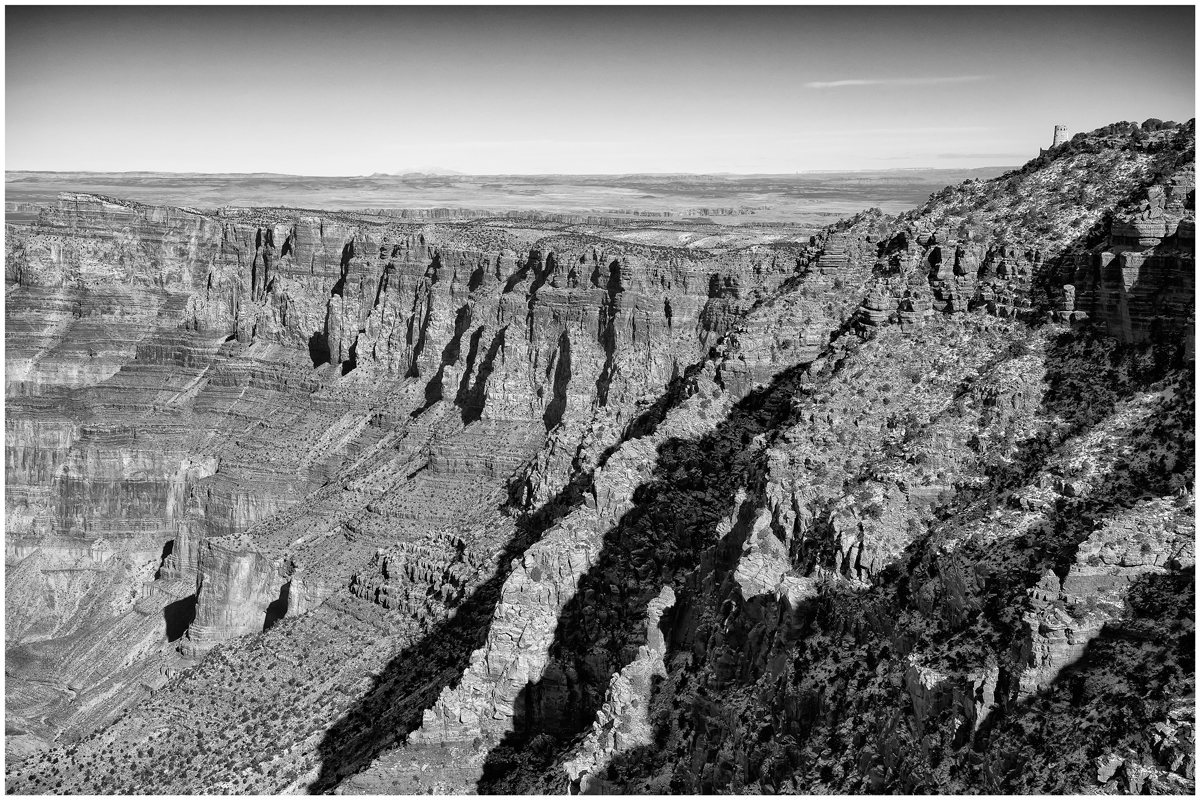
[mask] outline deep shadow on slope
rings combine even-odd
[[[985,768],[989,785],[1004,793],[1073,793],[1094,783],[1097,757],[1129,754],[1172,770],[1180,779],[1176,786],[1152,787],[1144,775],[1118,766],[1113,775],[1121,792],[1136,794],[1176,793],[1194,786],[1194,778],[1186,778],[1188,742],[1182,740],[1183,749],[1157,740],[1155,726],[1179,708],[1192,707],[1195,684],[1195,636],[1194,631],[1195,569],[1141,575],[1131,584],[1123,617],[1105,625],[1076,662],[1063,669],[1051,686],[988,726],[990,739],[997,744]],[[1065,760],[1056,768],[1051,786],[1040,782],[1024,767],[1040,753],[1070,754],[1082,745],[1086,747],[1086,758]]]
[[[710,681],[682,702],[667,690],[702,679],[676,667],[667,681],[657,681],[651,706],[655,743],[616,756],[590,793],[624,793],[663,790],[647,786],[664,765],[673,767],[668,786],[672,793],[730,793],[753,787],[765,792],[872,793],[922,793],[948,791],[933,775],[941,760],[952,759],[948,775],[972,791],[996,794],[1076,793],[1092,785],[1097,757],[1116,753],[1147,757],[1168,768],[1173,760],[1186,764],[1187,738],[1178,754],[1155,744],[1154,728],[1174,707],[1190,707],[1194,683],[1194,628],[1189,624],[1194,603],[1194,567],[1182,571],[1143,575],[1130,588],[1127,617],[1105,625],[1081,657],[1034,697],[996,711],[972,738],[969,726],[955,729],[951,704],[924,721],[934,735],[929,760],[903,761],[878,784],[867,774],[853,774],[864,745],[877,750],[887,723],[879,724],[876,734],[850,740],[839,735],[848,721],[860,732],[898,712],[911,718],[905,694],[894,704],[856,702],[844,693],[867,695],[877,663],[890,655],[885,642],[861,664],[844,659],[836,681],[824,685],[758,670],[756,690],[772,701],[743,714],[745,771],[713,757],[723,750],[740,752],[732,731],[712,730],[706,723],[730,702],[721,685]],[[800,623],[787,629],[779,644],[790,647],[789,658],[804,659],[803,642],[829,632],[838,640],[855,632],[846,622],[846,597],[826,595],[789,610]],[[773,599],[760,595],[739,604],[740,615],[758,618],[782,610]],[[1148,793],[1132,774],[1120,769],[1116,776],[1127,793]],[[1037,771],[1028,766],[1044,758],[1063,759],[1059,768]],[[1086,759],[1065,758],[1082,745],[1086,748]],[[698,763],[692,760],[697,751],[709,756]],[[1188,779],[1171,791],[1187,790]],[[731,644],[745,646],[745,636]]]
[[[763,791],[938,792],[935,770],[945,755],[956,756],[949,775],[980,791],[1063,791],[1071,788],[1021,784],[1008,774],[984,774],[972,753],[991,753],[993,738],[1013,739],[1011,718],[1030,719],[1027,703],[1009,703],[1018,676],[1002,665],[997,695],[1001,705],[975,734],[944,721],[942,747],[925,760],[917,749],[913,759],[874,784],[850,766],[866,743],[881,751],[880,740],[846,741],[838,730],[851,717],[865,730],[891,710],[899,720],[912,713],[906,693],[892,693],[890,709],[868,699],[873,685],[889,696],[876,674],[877,663],[905,655],[892,649],[897,641],[909,649],[919,644],[925,652],[953,652],[956,647],[982,646],[1000,656],[1021,634],[1020,614],[1029,590],[1051,568],[1062,576],[1082,543],[1103,519],[1147,497],[1169,494],[1172,475],[1190,469],[1194,446],[1174,439],[1178,429],[1191,430],[1195,407],[1184,401],[1170,421],[1155,413],[1136,427],[1129,437],[1179,447],[1181,457],[1175,464],[1140,458],[1141,450],[1120,461],[1087,497],[1060,499],[1037,536],[966,544],[964,561],[1011,564],[1011,572],[992,576],[980,606],[960,620],[929,619],[930,626],[910,641],[893,637],[895,622],[903,611],[916,611],[919,589],[937,573],[936,543],[928,536],[913,542],[865,594],[831,587],[793,610],[767,594],[744,599],[738,586],[718,571],[712,583],[676,590],[678,611],[692,605],[695,618],[712,620],[695,631],[676,613],[675,630],[668,632],[667,679],[657,683],[651,704],[655,743],[615,757],[597,791],[663,791],[645,783],[665,767],[671,770],[670,792],[736,792],[756,782]],[[1096,363],[1093,338],[1065,333],[1048,352],[1051,380],[1043,399],[1043,412],[1061,412],[1070,423],[1069,436],[1083,433],[1109,416],[1118,402],[1162,375],[1156,368],[1106,394],[1096,391],[1114,385],[1109,364]],[[1043,468],[1064,436],[1030,444],[1017,465],[992,472],[998,502],[1017,502],[1006,495]],[[481,783],[480,790],[557,791],[569,786],[540,784],[537,769],[551,766],[545,756],[510,782]],[[731,741],[732,732],[705,722],[726,712],[729,697],[760,697],[741,709],[743,729],[757,740]],[[977,514],[958,515],[957,509],[981,509],[979,493],[966,491],[941,512],[944,519],[967,525]],[[1144,670],[1161,670],[1152,653],[1121,668],[1131,681]],[[837,656],[846,641],[866,646],[867,658],[861,662]],[[1056,681],[1056,687],[1098,662],[1090,655]],[[1184,369],[1180,394],[1194,394],[1194,374]],[[1109,626],[1097,647],[1104,648],[1107,637],[1126,635]],[[728,753],[743,753],[744,763],[735,770]],[[830,757],[846,766],[845,772],[831,768]],[[808,676],[837,674],[835,682]],[[792,666],[780,673],[780,658]],[[1109,733],[1125,730],[1119,723]]]
[[[411,732],[420,726],[423,710],[433,704],[443,687],[455,685],[468,664],[471,652],[483,644],[491,618],[508,570],[503,568],[481,585],[458,607],[453,617],[437,624],[425,635],[394,657],[375,679],[372,688],[325,733],[317,749],[321,765],[318,777],[309,787],[309,794],[328,793],[342,780],[367,766],[383,752],[403,742]],[[528,529],[519,529],[519,533],[504,549],[500,563],[507,564],[518,558],[537,537]]]
[[[164,606],[163,611],[167,642],[177,642],[185,633],[194,620],[196,613],[196,596],[193,594]]]
[[[800,365],[781,372],[769,386],[755,391],[738,403],[713,431],[696,439],[671,438],[660,445],[654,475],[634,491],[634,505],[606,535],[599,559],[581,579],[576,594],[561,612],[544,677],[521,690],[514,711],[514,731],[490,752],[477,790],[483,794],[530,791],[530,782],[540,782],[539,772],[565,753],[573,738],[590,727],[604,698],[611,675],[630,663],[646,640],[646,607],[665,583],[682,592],[696,567],[720,574],[734,566],[765,491],[766,451],[754,437],[782,423],[808,365]]]
[[[518,523],[516,536],[505,547],[497,562],[502,565],[495,575],[478,587],[455,609],[454,617],[434,625],[431,630],[392,659],[375,679],[371,689],[327,731],[317,749],[321,765],[317,779],[309,786],[309,793],[327,793],[347,777],[363,769],[384,752],[401,744],[420,726],[423,710],[432,706],[444,687],[455,687],[469,664],[471,653],[485,642],[492,616],[511,566],[542,534],[581,502],[592,486],[593,470],[577,474],[555,497]],[[703,367],[703,360],[672,381],[656,402],[628,425],[621,442],[652,433],[667,411],[683,397],[694,391],[694,375]],[[621,443],[609,447],[599,461],[602,466]],[[514,486],[509,494],[520,494]]]

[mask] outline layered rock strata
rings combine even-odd
[[[53,639],[86,624],[80,604],[109,603],[114,619],[133,612],[103,599],[102,591],[159,597],[163,642],[152,659],[163,672],[181,656],[194,659],[229,637],[261,632],[287,614],[310,610],[365,569],[376,550],[425,536],[431,526],[452,529],[472,503],[502,504],[510,495],[534,507],[568,483],[573,463],[587,464],[619,437],[626,407],[659,391],[749,304],[796,273],[805,245],[712,253],[637,246],[599,238],[471,226],[422,226],[357,215],[319,217],[288,210],[201,212],[148,206],[89,195],[65,195],[31,227],[6,239],[7,555],[12,566],[37,553],[68,570],[83,553],[99,571],[131,559],[140,565],[101,591],[87,572],[59,589],[40,570],[25,569],[9,589],[15,596],[76,598],[48,616],[8,623],[11,644]],[[519,485],[507,486],[551,432],[554,442],[539,471]],[[185,609],[171,591],[141,588],[156,581],[191,583],[196,599]],[[62,731],[76,735],[71,709],[62,709]],[[712,289],[723,284],[745,287],[746,298]],[[87,689],[87,680],[69,673],[60,680]]]

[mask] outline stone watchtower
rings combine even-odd
[[[1067,140],[1067,126],[1063,125],[1055,125],[1052,146],[1053,148],[1061,144]]]

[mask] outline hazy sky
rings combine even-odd
[[[1193,7],[590,7],[262,7],[6,7],[6,169],[240,172],[353,175],[432,165],[473,173],[773,172],[927,166],[962,167],[1022,163],[1050,143],[1054,123],[1067,125],[1073,135],[1117,120],[1188,119],[1195,115],[1195,48]]]

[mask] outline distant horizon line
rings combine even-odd
[[[378,173],[350,175],[322,175],[295,173],[257,172],[212,172],[156,170],[65,170],[5,169],[5,175],[21,173],[38,174],[214,176],[273,177],[300,178],[345,178],[368,179],[397,178],[414,176],[451,179],[479,177],[612,177],[633,176],[666,177],[670,176],[717,177],[731,176],[746,177],[873,172],[962,171],[1003,167],[1018,167],[1017,163],[1003,164],[996,163],[966,167],[933,166],[845,169],[799,170],[780,172],[733,172],[729,171],[709,172],[610,172],[596,173],[574,172],[550,172],[540,173],[524,172],[468,173],[443,174],[414,172],[406,173]]]

